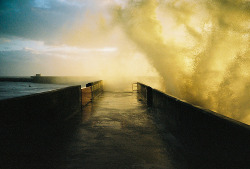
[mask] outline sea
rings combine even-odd
[[[0,100],[2,100],[16,97],[28,95],[38,93],[49,91],[66,87],[71,85],[59,84],[44,84],[28,82],[0,82]]]

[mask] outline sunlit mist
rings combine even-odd
[[[114,18],[116,22],[122,26],[127,35],[137,46],[140,51],[145,54],[149,61],[164,80],[164,86],[163,90],[169,94],[185,100],[193,104],[210,109],[243,122],[250,124],[250,108],[249,104],[250,100],[249,94],[250,90],[250,77],[249,40],[250,18],[249,1],[240,0],[236,1],[232,0],[220,1],[215,0],[201,1],[169,0],[167,1],[144,0],[146,1],[129,1],[125,7],[117,6]]]
[[[101,0],[72,1],[66,0],[42,4],[34,4],[29,10],[25,10],[30,4],[23,5],[21,9],[11,9],[13,13],[23,14],[23,20],[30,20],[23,23],[17,20],[8,24],[9,19],[6,12],[4,23],[10,25],[12,29],[2,29],[1,33],[6,35],[0,38],[0,75],[26,74],[60,75],[93,76],[103,79],[107,90],[127,90],[133,82],[140,81],[190,103],[219,113],[250,125],[250,68],[249,48],[250,30],[250,0]],[[33,17],[29,17],[26,12],[40,18],[39,22]],[[33,22],[37,24],[28,23]]]

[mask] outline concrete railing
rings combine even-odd
[[[82,106],[84,106],[88,104],[88,103],[92,101],[92,94],[91,87],[84,87],[86,88],[82,88],[81,91],[82,102]]]
[[[81,110],[81,105],[85,105],[92,100],[97,96],[103,91],[103,81],[98,81],[96,82],[88,83],[86,88],[81,89],[80,85],[78,86],[73,86],[51,91],[13,98],[0,101],[0,126],[8,126],[25,124],[48,123],[55,123],[66,120]]]
[[[82,95],[82,106],[84,106],[88,104],[90,102],[96,97],[103,92],[103,82],[101,79],[100,81],[92,82],[91,82],[87,84],[86,83],[86,87],[81,89]]]
[[[137,83],[137,89],[138,93],[142,96],[141,98],[146,102],[148,106],[151,106],[152,104],[152,89],[151,87],[141,83]]]
[[[194,147],[199,150],[198,158],[203,155],[216,160],[220,159],[225,160],[250,161],[249,157],[250,151],[250,126],[224,116],[211,111],[200,108],[201,107],[194,106],[178,99],[170,96],[157,90],[143,84],[137,83],[138,92],[142,98],[146,101],[148,105],[154,107],[155,113],[158,113],[162,121],[167,127],[171,132],[174,135],[178,138],[180,138],[182,142],[190,147]]]
[[[73,87],[68,87],[61,89],[46,92],[19,97],[3,100],[0,101],[0,126],[9,126],[35,124],[44,123],[48,124],[51,123],[51,124],[66,120],[81,110],[81,86],[71,86]]]

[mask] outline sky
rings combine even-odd
[[[115,71],[121,74],[150,75],[156,75],[149,63],[140,53],[125,53],[129,55],[126,60],[121,56],[124,51],[134,51],[134,47],[128,43],[128,40],[122,35],[122,31],[118,28],[109,26],[111,19],[108,10],[115,4],[121,5],[126,1],[112,0],[26,0],[22,1],[16,0],[0,0],[0,76],[28,76],[40,73],[43,75],[57,75],[62,76],[66,75],[75,76],[93,76],[105,74],[113,75]],[[136,62],[140,62],[143,67],[138,68]]]

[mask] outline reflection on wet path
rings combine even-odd
[[[137,93],[108,93],[106,92],[91,104],[84,108],[82,118],[82,122],[78,129],[74,138],[67,148],[68,157],[66,162],[67,168],[174,168],[168,153],[167,149],[157,131],[152,120],[147,112],[148,108],[137,100]]]
[[[123,169],[128,168],[157,168],[172,169],[179,168],[173,159],[171,151],[171,145],[169,146],[162,140],[163,136],[159,133],[154,121],[150,114],[150,109],[138,100],[137,93],[119,93],[105,92],[95,100],[84,108],[81,115],[77,115],[72,121],[62,125],[49,126],[46,124],[38,125],[35,127],[24,126],[6,131],[1,131],[1,139],[0,146],[2,147],[0,151],[1,155],[0,168],[56,168],[79,169],[84,168],[88,169],[95,168]]]

